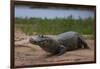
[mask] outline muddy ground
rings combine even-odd
[[[39,47],[35,45],[30,44],[28,41],[30,36],[26,36],[26,35],[22,33],[17,31],[15,34],[15,66],[19,66],[34,65],[48,64],[52,64],[67,63],[72,63],[83,62],[94,61],[94,48],[95,48],[94,44],[94,40],[90,39],[86,39],[86,43],[87,42],[89,47],[91,48],[89,49],[82,49],[71,51],[69,51],[64,54],[60,56],[57,56],[47,57],[48,54],[50,54],[44,51]]]

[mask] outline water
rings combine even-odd
[[[76,19],[82,18],[83,19],[90,17],[92,17],[93,19],[94,15],[94,11],[86,10],[72,9],[58,9],[54,8],[56,9],[50,8],[36,8],[22,7],[17,7],[16,5],[15,10],[15,17],[22,17],[23,18],[28,17],[28,18],[32,17],[45,18],[52,18],[50,19],[58,17],[59,18],[66,18],[71,15],[72,15],[73,18]]]

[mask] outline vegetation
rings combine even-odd
[[[39,34],[54,34],[54,35],[65,32],[70,31],[75,31],[81,33],[79,34],[84,34],[89,35],[94,34],[94,19],[90,17],[86,19],[80,19],[82,18],[78,19],[74,19],[72,18],[74,17],[70,16],[67,18],[59,18],[51,19],[43,18],[45,19],[41,18],[15,18],[15,26],[21,30],[28,35]]]

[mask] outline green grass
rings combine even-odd
[[[38,34],[48,34],[46,35],[50,34],[54,35],[65,32],[70,31],[75,31],[81,33],[79,34],[89,35],[94,34],[94,22],[93,18],[89,18],[91,17],[88,18],[83,20],[81,19],[77,20],[70,18],[60,18],[50,19],[44,18],[46,19],[36,18],[29,18],[31,19],[25,18],[15,18],[15,26],[25,33],[25,34],[29,35]]]

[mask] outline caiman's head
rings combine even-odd
[[[42,35],[37,35],[39,36],[34,36],[29,39],[29,42],[36,45],[44,45],[48,43],[50,39],[49,38],[49,37]]]

